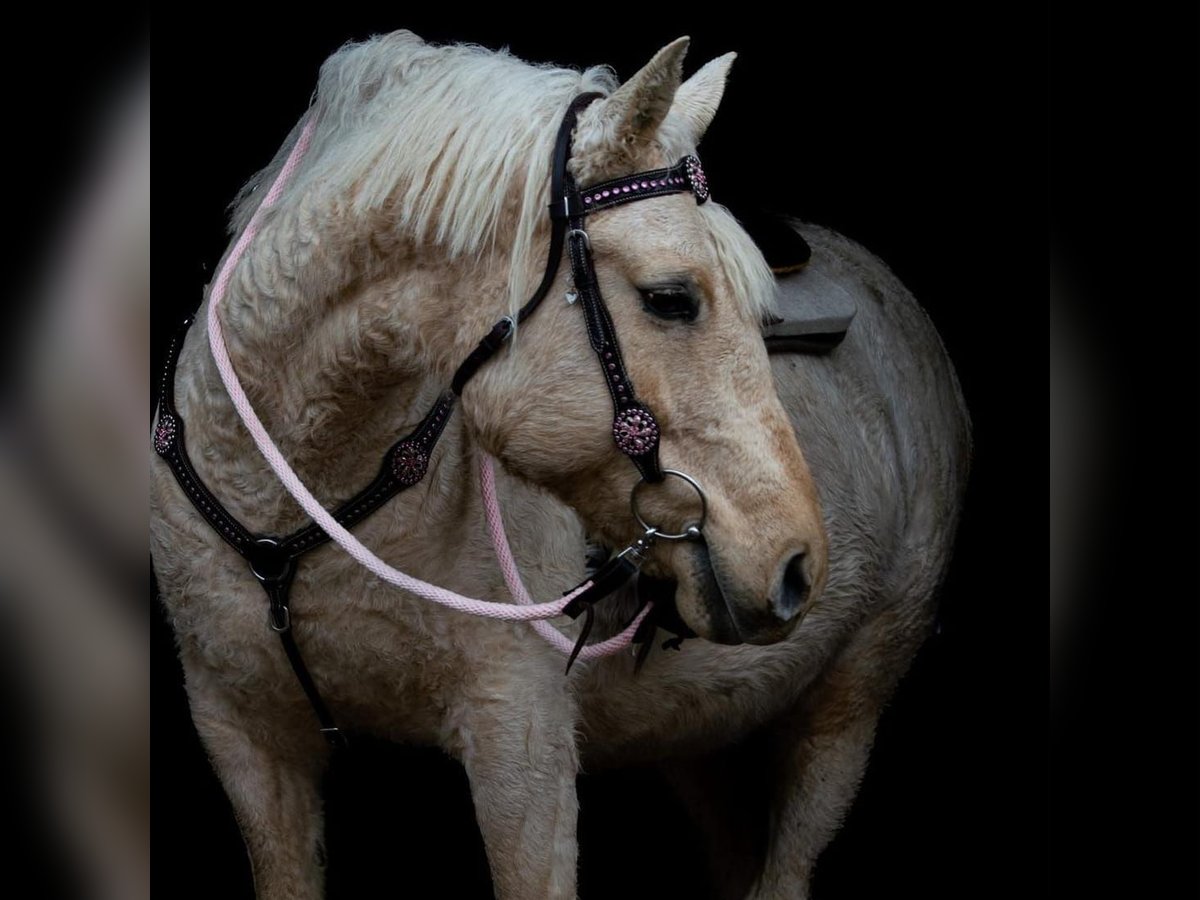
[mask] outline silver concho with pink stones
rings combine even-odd
[[[618,448],[627,455],[637,457],[652,450],[657,446],[659,438],[659,428],[654,416],[645,406],[633,406],[622,410],[615,417],[613,427],[614,440]]]
[[[155,450],[160,454],[165,454],[169,452],[174,444],[177,433],[177,424],[174,416],[169,413],[163,412],[160,417],[155,429],[153,440]]]
[[[685,170],[688,181],[697,200],[698,205],[704,203],[710,196],[707,179],[700,161],[697,157],[690,155],[685,158]]]
[[[404,441],[394,450],[392,458],[392,472],[396,479],[404,486],[411,486],[421,481],[427,471],[429,460],[428,455],[422,447],[415,441]]]

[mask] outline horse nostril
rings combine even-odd
[[[786,564],[778,596],[771,601],[774,612],[782,621],[789,622],[798,614],[809,594],[810,586],[804,571],[805,553],[797,553]]]

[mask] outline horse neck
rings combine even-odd
[[[424,480],[400,493],[356,530],[370,547],[411,574],[472,596],[503,600],[508,598],[491,545],[477,472],[481,452],[460,412],[453,414],[440,439]],[[194,328],[181,358],[175,390],[198,471],[234,516],[256,533],[286,534],[307,524],[308,519],[285,491],[238,420],[214,367],[206,336]],[[576,515],[539,488],[509,476],[497,467],[498,490],[515,555],[528,587],[537,598],[550,598],[583,576],[584,531]],[[402,378],[366,418],[373,426],[362,430],[364,451],[352,450],[350,442],[326,446],[326,464],[293,467],[324,506],[330,509],[369,483],[378,471],[387,448],[413,427],[445,386],[440,378]],[[276,440],[289,462],[295,463],[295,455]],[[273,438],[279,426],[266,425]],[[343,432],[346,423],[330,419]]]
[[[376,476],[388,447],[412,430],[448,384],[453,370],[504,310],[504,265],[469,270],[400,245],[384,246],[377,237],[368,242],[387,263],[310,251],[285,271],[272,252],[249,254],[232,282],[222,317],[234,366],[266,428],[298,474],[327,509],[349,497]],[[411,568],[412,573],[466,592],[498,589],[498,572],[488,541],[476,471],[479,451],[460,412],[455,413],[440,439],[429,472],[421,482],[397,496],[366,527],[383,529],[371,542]],[[206,482],[219,474],[243,488],[229,499],[230,510],[254,531],[285,533],[308,521],[279,483],[240,424],[219,380],[204,336],[194,332],[179,371],[190,381],[181,410],[190,427],[196,423],[211,451],[199,460]],[[571,512],[535,487],[501,476],[500,491],[506,508],[515,510],[522,525],[510,537],[535,596],[550,596],[582,575],[583,528]],[[263,230],[264,247],[277,247],[295,236]],[[331,249],[332,240],[291,242]],[[463,559],[482,561],[464,567]]]
[[[270,435],[302,480],[327,507],[346,498],[376,476],[387,449],[414,428],[448,384],[455,364],[467,353],[494,313],[486,308],[489,296],[497,307],[503,281],[480,266],[467,271],[437,255],[369,234],[303,233],[303,213],[267,222],[234,274],[220,312],[234,369]],[[247,514],[264,522],[263,530],[279,530],[305,522],[238,424],[205,345],[195,377],[194,399],[208,425],[216,458],[238,461],[232,476],[256,488]],[[458,509],[478,505],[471,461],[475,454],[460,415],[456,415],[437,445],[438,496],[455,496]],[[405,492],[405,496],[425,493],[425,483]],[[472,485],[460,490],[446,485]]]
[[[269,431],[299,474],[319,480],[336,471],[342,481],[352,460],[372,459],[375,467],[386,448],[416,424],[448,384],[453,370],[502,311],[507,262],[495,253],[484,266],[447,259],[437,248],[416,247],[365,216],[347,225],[327,211],[322,217],[304,208],[267,224],[238,268],[222,306],[227,345],[241,381]],[[317,217],[325,221],[320,229],[305,224]]]

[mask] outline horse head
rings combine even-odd
[[[825,582],[827,545],[817,490],[775,390],[759,323],[773,296],[773,278],[760,252],[728,211],[716,203],[698,203],[694,192],[657,196],[603,211],[587,220],[588,241],[598,286],[612,319],[629,379],[656,420],[662,466],[685,472],[701,485],[708,505],[702,540],[657,543],[647,564],[648,570],[677,581],[676,603],[682,619],[700,636],[720,642],[770,643],[787,635]],[[613,400],[605,382],[611,366],[591,351],[569,270],[560,272],[548,303],[520,329],[513,348],[484,369],[463,393],[463,408],[479,443],[510,471],[543,486],[577,511],[592,535],[623,547],[641,531],[629,505],[640,475],[613,442]],[[681,64],[689,41],[684,37],[666,46],[632,78],[579,113],[569,171],[581,187],[671,165],[695,150],[716,111],[734,53],[712,60],[684,83]],[[638,488],[639,513],[663,531],[684,530],[700,516],[697,494],[680,478]]]

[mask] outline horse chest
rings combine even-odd
[[[586,765],[624,765],[650,762],[668,756],[707,752],[741,739],[791,707],[832,656],[836,644],[831,630],[818,625],[804,638],[769,647],[726,647],[687,641],[679,652],[655,651],[639,676],[592,674],[580,691],[581,751]]]

